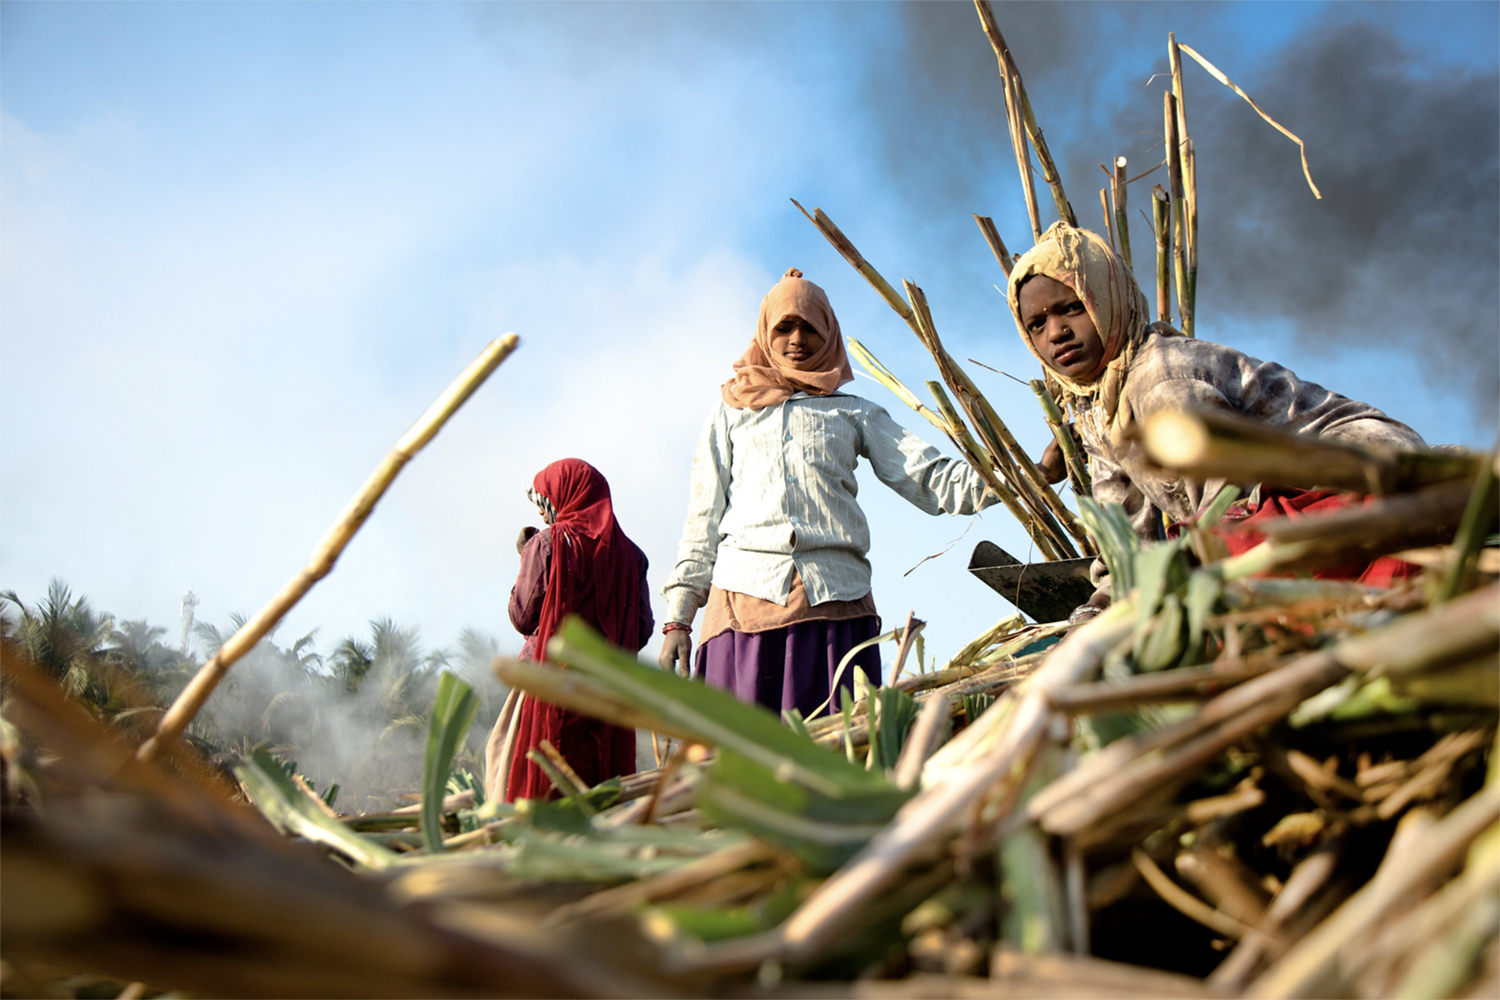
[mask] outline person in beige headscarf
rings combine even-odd
[[[699,609],[704,609],[695,676],[777,712],[794,707],[807,714],[852,682],[852,669],[836,679],[837,666],[848,651],[879,634],[880,625],[871,591],[868,524],[856,500],[855,464],[863,456],[879,479],[926,513],[971,514],[993,502],[981,478],[964,462],[945,457],[895,423],[882,407],[838,390],[853,379],[838,321],[823,290],[791,268],[763,298],[752,343],[740,358],[704,428],[693,463],[688,514],[676,562],[662,592],[668,605],[660,665],[686,675],[690,668],[690,628]],[[879,683],[879,649],[871,645],[852,661]]]
[[[1122,504],[1143,542],[1160,539],[1166,524],[1187,521],[1218,493],[1225,480],[1194,481],[1165,474],[1147,464],[1139,445],[1122,432],[1131,424],[1164,409],[1213,408],[1228,410],[1300,435],[1405,449],[1426,447],[1418,433],[1376,409],[1299,378],[1290,370],[1209,341],[1186,338],[1166,323],[1148,323],[1148,303],[1129,268],[1100,235],[1058,222],[1012,267],[1007,298],[1024,343],[1042,364],[1052,395],[1073,412],[1075,430],[1088,456],[1095,501]],[[1076,616],[1081,617],[1108,605],[1108,588],[1101,561],[1095,565],[1096,595]],[[1053,483],[1065,477],[1060,449],[1050,443],[1039,464]],[[1255,483],[1242,483],[1253,507],[1261,501]]]

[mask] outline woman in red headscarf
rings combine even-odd
[[[646,579],[647,557],[622,531],[614,516],[608,482],[598,470],[582,460],[571,458],[554,462],[536,475],[530,493],[548,526],[523,533],[520,571],[508,605],[512,625],[528,637],[520,658],[545,661],[547,644],[566,615],[576,615],[619,647],[637,654],[651,634],[653,622]],[[549,798],[557,795],[548,778],[525,754],[546,739],[557,749],[587,787],[635,770],[635,732],[523,695],[519,700],[519,718],[513,725],[504,711],[491,738],[490,789],[494,794],[503,779],[505,800]],[[513,741],[505,732],[513,727]]]

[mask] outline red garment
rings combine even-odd
[[[641,626],[645,556],[620,528],[614,516],[608,483],[596,469],[579,459],[563,459],[548,466],[534,478],[534,489],[549,501],[557,514],[549,530],[551,554],[549,573],[534,636],[528,642],[528,658],[545,659],[546,644],[566,616],[574,613],[612,642],[632,652],[639,652],[649,635],[650,625]],[[564,757],[586,786],[635,771],[635,730],[617,727],[526,696],[521,705],[518,734],[507,782],[506,800],[556,797],[549,778],[524,755],[546,738]]]
[[[1357,503],[1367,505],[1373,498],[1326,490],[1264,490],[1261,502],[1253,512],[1237,517],[1234,507],[1215,531],[1225,543],[1231,555],[1242,554],[1262,542],[1266,537],[1259,529],[1264,522],[1284,517],[1294,519],[1331,513]],[[1369,563],[1322,568],[1310,574],[1316,579],[1335,580],[1353,580],[1368,586],[1390,586],[1394,581],[1416,575],[1421,567],[1389,556],[1382,556]]]

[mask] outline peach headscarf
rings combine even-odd
[[[1023,341],[1031,352],[1041,361],[1020,317],[1019,290],[1025,279],[1042,274],[1070,287],[1080,298],[1105,347],[1099,367],[1083,379],[1070,379],[1042,365],[1055,396],[1097,396],[1108,421],[1114,422],[1126,375],[1136,350],[1145,339],[1149,317],[1147,301],[1129,268],[1100,235],[1059,222],[1050,227],[1039,242],[1016,262],[1010,274],[1007,296]]]
[[[792,267],[762,299],[754,341],[733,367],[736,375],[721,388],[722,399],[728,406],[738,409],[759,409],[778,404],[798,392],[825,396],[854,379],[837,320],[825,293],[819,286],[802,278],[802,272]],[[770,332],[785,318],[794,314],[812,325],[825,338],[823,347],[808,360],[795,364],[771,350]]]

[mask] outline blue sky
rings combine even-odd
[[[441,646],[472,625],[520,647],[504,616],[532,474],[558,456],[585,457],[611,478],[621,523],[651,557],[654,588],[673,562],[693,446],[719,386],[750,337],[759,296],[790,265],[826,287],[843,325],[911,386],[936,376],[915,338],[787,201],[823,207],[888,278],[921,284],[952,354],[1032,377],[1034,368],[993,285],[1002,279],[969,214],[991,214],[1013,250],[1030,242],[992,56],[970,4],[41,4],[0,2],[0,584],[34,600],[57,575],[105,609],[176,629],[180,597],[194,589],[209,622],[256,610],[294,573],[385,451],[488,339],[513,329],[523,345],[400,479],[335,569],[288,618],[284,638],[318,627],[322,649],[385,614]],[[1324,201],[1307,193],[1294,147],[1195,66],[1187,69],[1188,106],[1203,180],[1200,332],[1388,410],[1436,442],[1495,443],[1498,5],[1494,4],[996,4],[1081,221],[1097,225],[1098,162],[1124,152],[1134,173],[1152,164],[1168,29],[1203,53],[1305,141]],[[1010,609],[963,570],[982,537],[1024,556],[1024,534],[999,508],[976,519],[926,518],[861,472],[862,497],[873,526],[876,600],[889,623],[915,609],[944,658]],[[982,369],[970,369],[1018,436],[1039,451],[1046,433],[1030,392]],[[875,383],[853,385],[930,441],[936,433]],[[1132,206],[1146,204],[1151,179],[1131,187]]]

